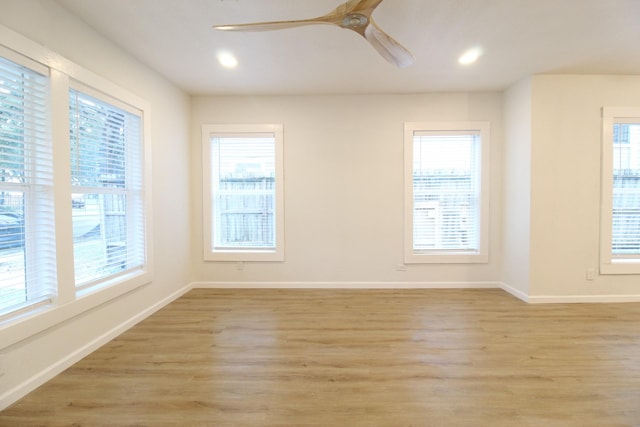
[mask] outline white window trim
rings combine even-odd
[[[490,123],[486,121],[457,121],[453,122],[405,122],[404,127],[404,262],[408,264],[419,263],[487,263],[489,259],[489,208],[490,170],[489,166],[490,148]],[[481,183],[479,235],[479,251],[471,253],[466,251],[459,252],[445,251],[432,251],[423,253],[415,252],[413,248],[413,139],[415,131],[467,131],[480,132],[481,138],[481,168],[480,175]]]
[[[54,145],[54,188],[56,253],[73,253],[71,198],[72,191],[70,181],[68,93],[71,79],[142,111],[143,126],[144,174],[146,222],[146,264],[144,269],[122,275],[81,291],[75,289],[73,257],[57,256],[57,284],[58,294],[51,304],[43,305],[29,311],[19,312],[0,321],[0,334],[3,338],[0,349],[8,347],[147,284],[153,280],[153,234],[151,216],[151,175],[150,104],[145,100],[35,42],[0,24],[0,45],[16,52],[50,70],[51,82],[51,122]]]
[[[143,169],[141,189],[136,189],[127,184],[127,188],[119,189],[108,189],[93,187],[73,187],[73,193],[94,192],[110,194],[126,195],[128,200],[127,213],[128,230],[136,230],[135,222],[131,216],[136,214],[136,209],[131,205],[136,204],[142,199],[142,206],[143,216],[150,216],[149,205],[145,199],[146,188],[150,184],[150,177],[144,175],[147,166],[144,158],[148,152],[145,135],[145,112],[129,103],[122,100],[114,98],[78,81],[73,80],[69,81],[69,88],[92,97],[136,116],[140,117],[142,145],[138,148],[142,157],[140,165]],[[145,251],[143,264],[123,273],[119,272],[90,281],[75,287],[78,293],[83,294],[95,288],[101,288],[107,285],[120,282],[127,277],[131,277],[147,268],[148,256],[148,251]],[[147,233],[142,236],[145,246],[150,237]],[[131,242],[133,233],[126,233],[131,245],[139,242]],[[127,163],[127,174],[131,173],[131,165]],[[144,228],[146,232],[146,222]],[[145,185],[145,181],[149,184]]]
[[[640,122],[640,107],[603,107],[602,116],[601,193],[600,240],[600,274],[640,274],[640,258],[623,259],[613,257],[611,245],[612,241],[613,201],[613,126],[618,119],[629,119],[629,122]]]
[[[203,178],[203,256],[205,261],[284,261],[284,182],[283,147],[283,124],[203,124],[202,129],[202,156]],[[275,135],[275,226],[276,230],[275,237],[276,247],[272,250],[265,249],[215,250],[212,243],[213,223],[213,206],[211,182],[211,135],[224,134],[262,134],[267,133]]]

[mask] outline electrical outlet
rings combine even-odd
[[[395,271],[405,271],[407,270],[406,265],[402,264],[397,264],[395,269],[397,270]]]
[[[595,269],[591,268],[588,268],[586,271],[586,279],[591,281],[595,279]]]
[[[244,270],[244,263],[243,261],[239,261],[237,262],[236,263],[236,270],[240,271]]]

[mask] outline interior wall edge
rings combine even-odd
[[[528,303],[530,302],[529,297],[529,295],[521,290],[514,287],[506,283],[502,282],[500,282],[499,287],[506,292],[519,299],[523,301]]]

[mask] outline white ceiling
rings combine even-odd
[[[320,25],[268,32],[230,33],[213,30],[211,25],[230,24],[258,21],[303,19],[327,13],[340,4],[341,0],[56,0],[60,4],[118,45],[188,92],[194,94],[324,94],[353,93],[419,93],[423,92],[499,90],[528,75],[541,73],[616,74],[640,74],[640,0],[384,0],[372,15],[380,27],[415,54],[415,65],[400,70],[387,63],[360,35],[334,26]],[[458,57],[466,48],[480,46],[485,53],[475,65],[463,67],[456,62]],[[232,71],[218,65],[215,55],[220,49],[234,52],[240,65]]]

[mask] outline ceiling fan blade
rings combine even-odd
[[[224,25],[218,25],[212,27],[215,29],[225,31],[256,31],[254,32],[277,30],[317,24],[324,24],[331,23],[322,18],[324,17],[301,20],[279,21],[264,22],[240,24]]]
[[[383,0],[348,0],[329,13],[315,18],[301,20],[275,21],[253,23],[224,25],[217,25],[212,28],[224,31],[267,31],[292,28],[309,25],[322,24],[331,24],[341,26],[346,26],[343,22],[346,16],[353,13],[365,15],[368,19],[373,11]]]
[[[383,0],[349,0],[345,3],[346,11],[349,13],[357,12],[358,13],[364,13],[373,11]]]
[[[336,25],[342,28],[354,31],[362,36],[389,62],[401,68],[414,64],[414,57],[410,52],[378,27],[371,16],[374,10],[383,0],[348,0],[327,14],[315,18],[299,20],[277,21],[213,26],[214,29],[225,31],[267,31],[284,29],[317,24],[329,24]]]
[[[370,18],[370,23],[366,28],[364,32],[364,36],[369,42],[378,52],[382,56],[389,62],[401,68],[409,66],[414,63],[414,55],[396,41],[390,36],[380,29],[374,21]]]

